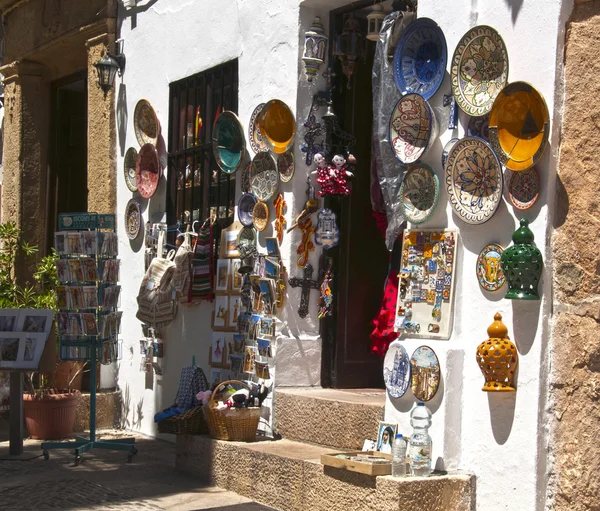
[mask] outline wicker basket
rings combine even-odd
[[[158,423],[158,430],[160,433],[181,434],[206,434],[208,430],[207,424],[202,413],[203,406],[197,406],[183,413],[163,420]]]

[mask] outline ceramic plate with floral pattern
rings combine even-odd
[[[142,146],[138,155],[136,162],[136,183],[138,191],[143,198],[151,198],[156,191],[160,177],[161,171],[160,163],[158,154],[153,144],[149,143]]]
[[[438,202],[439,196],[439,181],[437,176],[431,167],[420,162],[410,165],[404,175],[400,191],[400,199],[403,210],[407,220],[414,224],[421,224],[428,220],[434,212]]]
[[[402,97],[395,106],[390,117],[389,126],[389,138],[392,149],[397,159],[401,162],[407,164],[416,162],[426,151],[437,134],[437,128],[433,112],[427,101],[420,94],[411,93]]]
[[[500,245],[493,243],[484,247],[479,254],[476,265],[476,272],[479,284],[484,290],[492,292],[498,290],[506,283],[506,279],[500,265],[501,256],[504,250]]]
[[[125,210],[125,226],[127,237],[131,240],[136,239],[140,232],[142,221],[141,211],[139,203],[134,199],[130,199],[127,204]]]
[[[489,220],[496,210],[502,198],[503,180],[500,162],[489,144],[482,139],[474,137],[465,137],[455,144],[449,153],[445,168],[446,174],[446,183],[449,200],[459,218],[469,224],[481,224]]]
[[[385,385],[391,398],[401,398],[406,392],[410,384],[411,376],[411,364],[407,353],[404,347],[398,342],[393,342],[389,347],[385,357],[383,373]]]
[[[508,184],[508,193],[510,200],[514,207],[520,210],[525,210],[531,208],[538,199],[540,190],[540,180],[539,175],[535,167],[531,167],[530,169],[519,172],[512,172],[509,170],[505,171],[511,173]]]
[[[498,32],[491,27],[482,25],[470,29],[462,38],[455,49],[451,66],[451,79],[453,93],[460,108],[470,116],[483,116],[491,110],[494,100],[507,83],[509,65],[507,49],[504,42]]]
[[[470,117],[467,129],[467,135],[479,137],[489,142],[489,114],[478,117]]]
[[[278,155],[277,160],[277,166],[279,173],[280,180],[285,183],[289,182],[292,178],[294,174],[295,169],[293,151],[286,151],[285,153]]]
[[[134,113],[134,130],[136,138],[140,146],[149,143],[155,146],[157,142],[160,131],[160,124],[153,108],[147,100],[141,99],[136,105]]]
[[[250,173],[250,183],[252,192],[258,200],[267,201],[271,199],[277,190],[279,182],[279,175],[275,161],[269,152],[261,152],[256,154],[252,161],[252,165]]]
[[[254,152],[256,154],[262,151],[268,151],[268,148],[264,142],[260,130],[258,123],[258,116],[264,107],[264,103],[260,103],[254,110],[251,115],[249,124],[248,129],[248,134],[250,146]]]
[[[132,192],[137,192],[136,177],[136,162],[138,154],[137,150],[131,146],[127,151],[124,158],[124,175],[127,188]]]

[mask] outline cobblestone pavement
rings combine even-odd
[[[251,501],[234,493],[214,487],[204,486],[193,477],[175,471],[175,445],[167,442],[135,435],[138,452],[131,463],[126,463],[127,457],[125,452],[96,450],[83,454],[80,466],[75,466],[72,450],[52,450],[47,461],[41,456],[40,441],[26,440],[24,455],[17,457],[9,457],[6,435],[0,433],[0,509],[14,511],[48,510],[53,509],[91,511],[105,510],[110,511],[160,511],[164,510],[177,511],[215,510],[224,511],[266,511],[271,509]],[[133,436],[128,432],[109,431],[98,434],[100,439]]]

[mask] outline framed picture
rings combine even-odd
[[[228,289],[228,285],[230,269],[230,259],[218,259],[216,267],[215,290],[217,292],[226,292]]]
[[[237,241],[239,232],[242,230],[243,226],[239,221],[234,222],[228,227],[222,230],[219,254],[221,258],[239,258],[240,255],[237,249]]]
[[[16,327],[16,331],[20,332],[39,333],[50,334],[54,312],[50,310],[38,309],[20,309],[19,318]]]
[[[16,309],[0,309],[0,332],[13,332],[17,331],[17,327],[19,315],[20,310]]]
[[[215,296],[215,307],[213,323],[213,327],[224,328],[228,327],[227,326],[228,296],[225,295]]]
[[[1,367],[19,367],[19,360],[22,360],[24,346],[22,342],[25,334],[12,332],[2,332],[0,335],[0,359]]]
[[[238,271],[241,265],[241,259],[232,259],[230,268],[231,282],[231,290],[234,292],[241,292],[242,284],[242,276]]]
[[[228,320],[228,327],[229,329],[237,331],[238,321],[238,317],[240,313],[241,303],[241,295],[231,295],[229,297]]]
[[[392,454],[392,446],[396,435],[397,429],[397,424],[393,424],[380,421],[379,424],[377,440],[377,451],[388,454]]]
[[[224,332],[213,332],[212,337],[212,341],[210,355],[210,365],[213,367],[223,367],[226,362],[226,338]]]

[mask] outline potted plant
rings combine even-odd
[[[38,252],[38,248],[21,240],[21,230],[11,222],[0,224],[0,308],[24,308],[57,310],[57,300],[55,288],[57,283],[56,268],[55,262],[58,256],[54,250],[35,265],[33,275],[35,282],[19,282],[16,275],[16,264],[19,257],[29,260]],[[73,428],[79,391],[72,391],[67,387],[66,391],[55,389],[55,373],[26,373],[26,392],[24,396],[24,413],[27,430],[32,437],[38,439],[58,439],[70,436]],[[56,342],[56,328],[54,324],[48,342]]]

